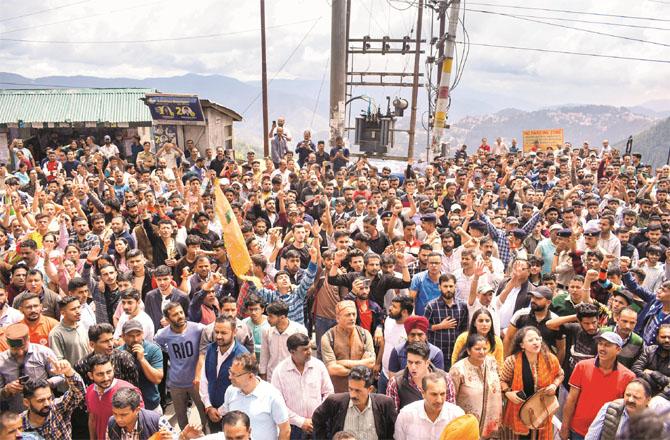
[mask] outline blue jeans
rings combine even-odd
[[[570,430],[570,440],[584,440],[585,438],[585,436],[583,436],[577,433],[572,430]]]
[[[317,357],[321,360],[321,338],[328,330],[336,325],[336,320],[326,318],[315,315],[315,334],[317,350]]]
[[[388,379],[385,374],[382,369],[382,371],[380,371],[377,388],[377,393],[385,395],[386,394],[386,390],[388,383]]]

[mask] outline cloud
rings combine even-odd
[[[66,8],[67,0],[4,0],[4,11],[13,11],[0,22],[0,38],[55,41],[87,41],[150,40],[222,33],[227,34],[214,38],[119,44],[45,44],[0,40],[0,69],[32,77],[51,75],[92,75],[108,77],[130,77],[165,76],[189,73],[228,75],[241,80],[256,80],[260,78],[259,6],[257,1],[207,0],[146,2],[87,0]],[[670,66],[661,64],[470,46],[469,60],[460,83],[468,89],[504,91],[522,101],[552,105],[567,102],[590,102],[618,105],[631,105],[667,95],[666,79]],[[266,1],[268,60],[269,76],[321,80],[330,51],[330,0]],[[645,58],[670,59],[668,47],[592,34],[503,16],[466,11],[465,24],[472,42],[596,53]],[[403,12],[389,7],[389,0],[354,0],[351,14],[351,38],[369,35],[373,37],[410,35],[415,27],[416,7]],[[649,17],[667,17],[668,5],[645,0],[626,2],[622,0],[567,0],[558,3],[548,0],[538,0],[527,4],[538,7]],[[664,27],[670,27],[670,23],[543,11],[528,11],[483,5],[466,1],[465,8],[494,11],[514,15],[527,15]],[[668,41],[665,31],[563,21],[551,21],[558,24],[653,41]],[[413,57],[389,56],[355,56],[355,69],[412,71]],[[431,10],[425,10],[423,38],[431,38]],[[394,0],[391,5],[404,9],[406,3]],[[459,28],[458,40],[464,38]]]

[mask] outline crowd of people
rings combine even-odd
[[[636,153],[622,153],[604,141],[602,147],[561,145],[553,149],[509,147],[501,139],[421,164],[410,159],[402,173],[374,166],[364,157],[354,158],[342,138],[314,143],[308,130],[297,140],[280,117],[268,137],[272,155],[259,159],[253,150],[240,157],[222,147],[200,149],[196,143],[155,145],[136,137],[131,145],[116,145],[108,135],[99,146],[93,136],[57,139],[45,152],[18,139],[11,141],[9,163],[0,166],[0,439],[107,439],[111,440],[264,439],[566,439],[665,438],[670,393],[670,165],[653,169]],[[223,234],[221,191],[230,207],[223,215],[237,222],[252,264],[249,273],[237,273],[228,251],[233,235]]]

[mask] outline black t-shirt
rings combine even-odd
[[[535,313],[529,308],[524,308],[515,313],[511,320],[511,324],[518,329],[528,326],[533,326],[539,330],[544,342],[551,348],[554,354],[557,352],[556,341],[564,338],[565,337],[559,329],[559,331],[551,330],[546,326],[546,322],[559,316],[554,313],[549,311],[544,319],[538,322]]]
[[[309,254],[309,248],[306,244],[302,249],[296,247],[292,244],[290,244],[284,248],[281,253],[281,258],[285,258],[286,253],[291,250],[297,251],[300,255],[300,266],[302,269],[306,269],[309,263],[311,258]]]
[[[195,235],[201,238],[202,240],[200,248],[206,251],[212,251],[214,242],[221,238],[214,232],[209,229],[207,233],[203,233],[195,227],[188,233],[194,235]]]
[[[570,323],[562,325],[562,330],[566,337],[566,354],[563,367],[565,373],[564,386],[569,390],[569,380],[575,366],[580,361],[590,359],[595,357],[597,353],[597,343],[595,339],[595,335],[590,335],[583,331],[579,323]]]
[[[372,251],[378,255],[381,255],[385,250],[391,243],[387,236],[384,232],[379,231],[377,239],[370,239],[369,246]]]

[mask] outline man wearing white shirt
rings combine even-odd
[[[313,432],[312,415],[315,409],[320,406],[327,396],[335,392],[327,369],[321,361],[312,357],[309,336],[299,333],[289,336],[287,346],[290,356],[279,363],[272,374],[272,385],[280,391],[288,408],[292,439],[304,439]]]
[[[16,309],[10,306],[7,301],[7,295],[6,290],[4,286],[0,286],[0,327],[3,328],[15,323],[22,321],[24,317],[22,313]]]
[[[285,123],[285,116],[279,116],[275,125],[273,122],[269,135],[269,139],[271,139],[276,135],[277,128],[282,128],[283,134],[287,141],[292,141],[292,135],[290,130]]]
[[[118,147],[112,143],[111,137],[108,135],[104,135],[104,145],[100,146],[99,149],[100,153],[107,159],[116,156],[118,157],[120,153]]]
[[[271,382],[273,371],[282,360],[291,357],[287,347],[287,341],[289,337],[297,333],[301,333],[307,335],[307,331],[303,324],[288,319],[289,308],[287,304],[279,301],[271,303],[267,306],[266,311],[268,318],[268,323],[272,326],[262,332],[259,368],[261,378],[266,378]]]
[[[598,246],[605,250],[609,254],[611,254],[618,258],[621,256],[621,244],[619,240],[613,232],[615,228],[615,221],[613,216],[608,215],[599,219],[600,233],[598,241]]]
[[[236,356],[248,352],[245,347],[235,341],[236,327],[235,319],[227,316],[219,316],[214,323],[214,336],[215,342],[207,346],[201,371],[199,392],[208,420],[209,430],[214,433],[221,431],[221,415],[218,409],[223,403],[225,394],[231,383],[229,375],[230,368]]]
[[[130,287],[121,294],[121,305],[124,311],[124,313],[120,316],[114,332],[114,339],[120,342],[116,345],[121,345],[123,342],[121,338],[123,325],[131,319],[140,322],[143,328],[144,335],[144,339],[150,342],[153,342],[155,328],[152,320],[150,316],[140,308],[140,294],[138,290]]]
[[[413,312],[413,299],[407,295],[398,295],[392,299],[388,314],[384,323],[384,332],[382,362],[382,371],[380,374],[377,392],[381,394],[385,394],[388,380],[391,375],[389,371],[389,362],[391,354],[394,348],[403,344],[407,341],[407,334],[404,324],[406,320]]]
[[[394,436],[394,440],[432,440],[439,438],[444,428],[454,419],[465,414],[461,408],[446,401],[447,384],[444,376],[437,373],[431,373],[422,378],[423,399],[409,404],[401,409],[396,420]]]
[[[483,262],[477,262],[476,264],[467,304],[470,320],[473,317],[475,312],[482,308],[486,309],[491,313],[494,331],[497,336],[500,336],[500,320],[499,311],[507,297],[502,295],[495,296],[495,288],[484,281],[480,282],[480,277],[485,276],[485,267]]]

